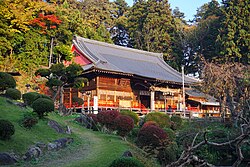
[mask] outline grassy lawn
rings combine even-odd
[[[48,143],[60,138],[69,137],[74,138],[74,142],[67,147],[58,151],[49,151],[44,153],[38,160],[34,160],[27,162],[20,162],[16,164],[19,166],[52,166],[89,167],[107,167],[115,159],[121,156],[124,151],[129,150],[148,167],[155,166],[159,166],[153,161],[149,160],[143,156],[141,150],[135,147],[131,143],[124,141],[118,136],[105,134],[87,129],[79,125],[74,121],[75,115],[64,117],[62,117],[55,113],[50,113],[46,119],[39,120],[38,124],[33,127],[29,130],[22,127],[18,123],[25,112],[32,112],[32,108],[23,109],[7,102],[5,98],[0,97],[0,119],[6,119],[12,122],[15,127],[15,133],[10,140],[4,141],[0,140],[0,152],[13,152],[20,156],[24,154],[29,147],[39,142]],[[47,124],[49,119],[55,120],[64,127],[69,126],[72,130],[72,135],[64,134],[58,134],[55,130],[50,128]]]

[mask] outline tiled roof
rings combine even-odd
[[[163,59],[163,55],[160,53],[156,53],[150,52],[129,48],[119,46],[115,45],[88,39],[77,36],[74,37],[73,43],[77,50],[87,57],[87,58],[93,63],[83,67],[85,71],[86,70],[93,68],[106,71],[116,72],[128,74],[135,76],[145,77],[167,82],[182,83],[182,77],[181,73],[175,70],[166,63]],[[197,79],[185,76],[185,84],[191,84],[199,82]]]

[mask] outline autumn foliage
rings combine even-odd
[[[115,118],[117,119],[114,120],[115,128],[118,132],[118,136],[119,135],[123,137],[125,137],[134,127],[134,122],[132,118],[128,116],[122,115],[119,116]]]
[[[41,13],[40,13],[36,19],[35,17],[32,21],[31,19],[30,24],[32,25],[40,27],[45,33],[45,30],[49,29],[53,29],[57,28],[57,26],[61,24],[62,21],[56,16],[54,15],[45,15]]]
[[[161,143],[161,141],[166,140],[168,136],[164,130],[157,126],[151,125],[147,125],[149,126],[143,126],[140,130],[138,134],[137,141],[137,145],[141,147],[150,146],[155,147],[159,147]]]
[[[120,115],[118,111],[112,110],[108,111],[104,111],[100,112],[97,114],[97,118],[99,123],[104,126],[110,130],[115,130],[114,122],[115,118],[119,116]]]

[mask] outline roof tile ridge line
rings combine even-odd
[[[104,46],[109,47],[120,49],[130,51],[141,53],[144,53],[151,56],[158,57],[160,53],[151,52],[143,50],[136,49],[127,47],[125,47],[113,44],[108,43],[95,40],[85,38],[77,36],[79,37],[77,38],[81,38],[85,40],[86,42],[95,43],[95,44]]]
[[[81,46],[88,52],[88,56],[90,56],[94,59],[96,59],[96,62],[101,59],[99,58],[101,56],[97,54],[99,53],[93,53],[93,51],[86,46],[84,42],[79,41],[79,43],[78,41],[80,48]],[[95,56],[98,55],[99,57]]]
[[[159,65],[165,69],[170,69],[170,71],[168,72],[170,72],[176,76],[179,77],[181,77],[181,73],[173,68],[164,61],[163,59],[159,58],[161,63],[160,65],[159,63]],[[163,64],[163,66],[161,65],[162,64]]]
[[[163,64],[164,65],[163,68],[168,67],[171,71],[170,72],[176,76],[181,77],[182,77],[182,74],[178,71],[173,68],[162,59],[160,57],[160,60]],[[190,79],[192,79],[198,81],[200,81],[195,78],[191,77],[190,77],[186,75],[183,76],[186,77]],[[188,82],[190,82],[189,80]]]
[[[82,52],[84,51],[81,49],[81,45],[80,47],[78,43],[80,43],[75,39],[73,39],[73,43],[74,45],[81,53],[86,54],[87,54],[88,58],[89,59],[93,62],[92,63],[96,65],[96,62],[97,64],[98,60],[96,60],[93,58],[91,58],[93,57],[89,55],[89,53]]]

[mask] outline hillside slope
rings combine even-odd
[[[115,159],[121,156],[124,151],[130,150],[148,166],[157,166],[157,165],[141,156],[142,154],[131,144],[114,135],[109,135],[87,129],[77,124],[73,121],[76,116],[72,116],[62,117],[55,113],[50,113],[46,119],[39,120],[38,124],[33,127],[29,130],[24,128],[19,125],[19,122],[25,113],[32,112],[32,108],[21,108],[8,102],[7,98],[0,97],[0,119],[6,119],[12,122],[15,127],[15,133],[8,142],[0,140],[0,152],[13,152],[20,156],[24,155],[28,148],[38,142],[49,143],[60,138],[69,137],[74,138],[74,142],[67,147],[58,151],[46,151],[38,160],[34,160],[27,162],[20,162],[16,164],[19,166],[61,166],[102,167],[107,167]],[[49,119],[56,121],[64,127],[69,126],[72,130],[73,134],[58,134],[55,130],[50,128],[47,124]]]

